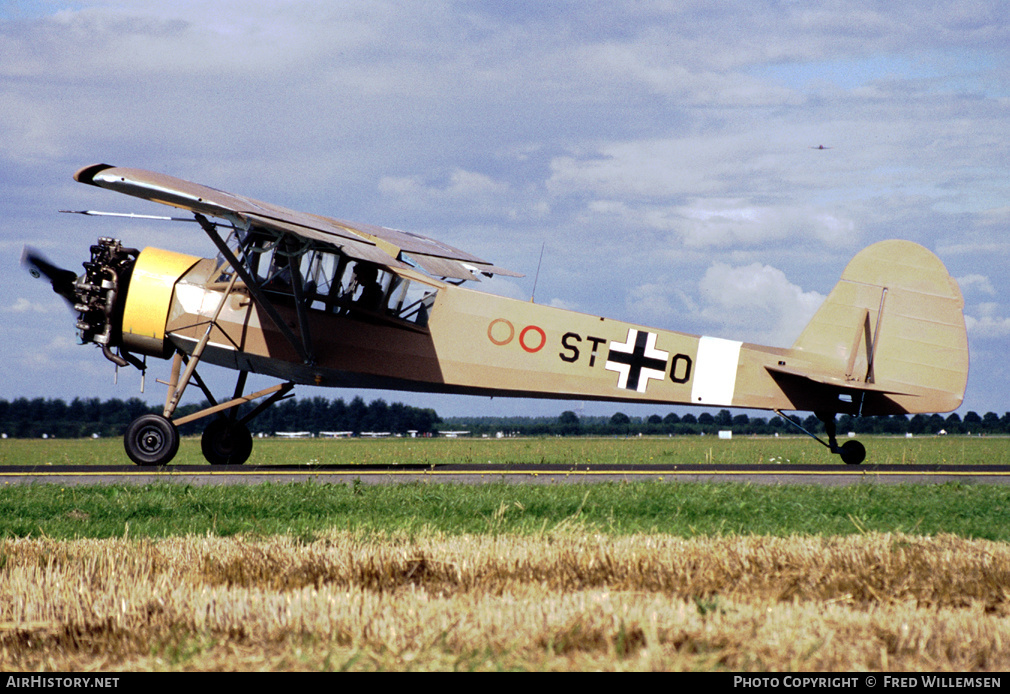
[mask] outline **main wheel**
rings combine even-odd
[[[857,465],[863,462],[866,456],[865,447],[859,442],[855,440],[848,440],[840,448],[839,453],[844,463],[850,465]]]
[[[176,454],[179,446],[179,435],[175,424],[164,417],[154,414],[146,414],[137,418],[128,426],[124,436],[124,444],[127,455],[136,464],[142,466],[159,466],[168,464]]]
[[[253,442],[252,437],[248,429],[244,424],[224,418],[216,418],[208,425],[201,438],[201,448],[204,456],[211,465],[241,465],[248,459],[251,453]]]

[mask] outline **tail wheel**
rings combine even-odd
[[[850,465],[857,465],[863,462],[866,456],[865,447],[859,442],[855,440],[848,440],[840,447],[839,454],[844,463]]]
[[[142,466],[160,466],[168,464],[176,455],[179,445],[179,435],[175,424],[164,417],[154,414],[147,414],[137,418],[128,426],[124,436],[124,444],[127,455],[136,464]]]
[[[248,459],[251,453],[253,442],[252,437],[248,429],[244,424],[224,418],[216,418],[208,425],[201,438],[201,449],[206,460],[212,465],[241,465]]]

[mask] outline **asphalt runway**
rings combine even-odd
[[[646,481],[673,482],[780,484],[802,484],[828,486],[860,484],[1010,484],[1010,466],[874,465],[847,466],[841,463],[832,465],[611,465],[571,466],[551,464],[506,466],[457,464],[368,466],[363,465],[277,466],[186,466],[156,468],[129,466],[9,466],[0,468],[0,485],[11,484],[107,485],[171,483],[197,485],[313,482],[323,484],[463,483],[556,484]]]

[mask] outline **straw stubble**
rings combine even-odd
[[[1010,550],[1003,544],[947,536],[929,537],[883,534],[842,537],[775,537],[745,536],[688,539],[659,535],[612,536],[561,532],[533,536],[442,535],[392,536],[332,533],[309,543],[293,536],[262,539],[195,537],[154,540],[83,540],[9,539],[0,543],[0,669],[154,669],[696,669],[824,671],[855,670],[998,670],[1010,668]]]

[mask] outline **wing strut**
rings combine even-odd
[[[167,419],[171,417],[178,405],[185,390],[194,374],[195,369],[198,364],[222,309],[231,293],[240,274],[235,272],[213,316],[208,323],[206,331],[194,349],[185,371],[180,379],[181,383],[177,382],[173,392],[167,401],[162,415]],[[173,382],[178,371],[173,364]]]
[[[281,333],[299,354],[305,364],[314,364],[315,360],[308,346],[308,335],[303,332],[303,340],[299,340],[292,332],[266,296],[260,291],[260,287],[216,232],[216,226],[201,214],[195,213],[196,219],[237,275],[241,278],[257,303],[264,310]],[[299,323],[302,324],[302,316],[299,314]]]
[[[290,270],[292,282],[291,286],[295,300],[296,315],[302,340],[302,353],[306,363],[314,363],[311,347],[311,336],[309,330],[309,323],[305,303],[303,299],[303,287],[300,269],[300,257],[296,254],[291,241],[285,238],[288,254],[288,266]]]

